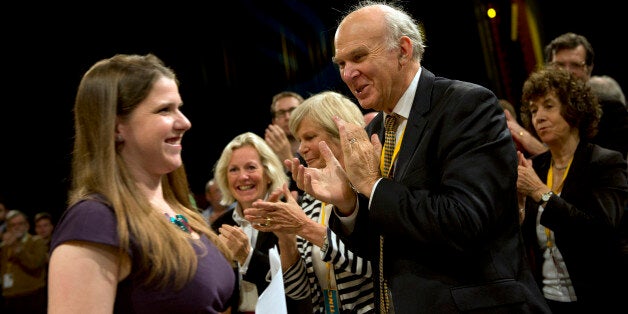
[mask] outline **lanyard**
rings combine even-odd
[[[400,148],[404,133],[405,133],[405,126],[402,132],[402,133],[398,141],[396,141],[396,144],[394,149],[390,167],[392,168],[392,164],[393,165],[395,161]],[[384,163],[384,155],[385,151],[383,148],[380,155],[380,170],[382,174],[385,174]]]
[[[320,222],[322,226],[326,227],[325,221],[326,219],[326,214],[325,212],[326,204],[327,203],[323,202],[321,204],[321,217]],[[328,287],[330,290],[332,289],[331,284],[331,266],[330,262],[326,262],[326,267],[328,271],[327,273],[327,277]]]
[[[557,188],[553,190],[553,167],[551,163],[548,172],[546,183],[549,188],[556,194],[560,193],[564,184],[565,179],[570,168],[571,164],[573,160],[573,156],[569,162],[563,174],[561,182]],[[552,248],[553,244],[550,237],[551,233],[551,231],[549,228],[545,227],[546,240],[546,244],[548,248]]]
[[[326,262],[327,274],[327,280],[328,288],[323,290],[324,305],[326,314],[333,314],[337,313],[340,309],[340,301],[337,288],[332,288],[332,270],[330,262]],[[327,204],[325,202],[321,202],[321,219],[320,221],[321,225],[325,226],[326,217],[325,212],[325,208]]]

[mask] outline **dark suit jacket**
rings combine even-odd
[[[621,265],[619,242],[619,224],[628,200],[627,165],[620,153],[581,141],[577,148],[560,196],[552,196],[546,205],[540,223],[554,231],[556,246],[562,254],[575,290],[579,306],[585,312],[589,311],[611,313],[603,310],[626,309],[626,303],[628,280],[625,275],[627,265]],[[535,227],[539,204],[530,198],[526,199],[526,215],[522,227],[526,244],[530,249],[534,272],[538,283],[542,283],[541,267],[543,262],[543,256],[538,244]],[[540,179],[545,183],[551,162],[551,154],[546,152],[533,158],[533,166]]]
[[[360,254],[369,254],[374,262],[374,271],[378,269],[378,235],[385,235],[384,272],[390,288],[396,313],[453,313],[465,311],[515,313],[541,313],[549,311],[529,269],[519,227],[516,195],[517,159],[514,143],[507,128],[504,114],[495,95],[487,89],[474,84],[437,77],[423,67],[395,167],[393,180],[383,178],[376,187],[369,208],[366,196],[360,195],[359,210],[355,228],[349,239]],[[383,139],[382,113],[366,127],[368,134],[378,134]],[[335,216],[330,224],[334,232],[343,233]]]

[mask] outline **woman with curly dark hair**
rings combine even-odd
[[[520,151],[517,183],[524,239],[529,249],[529,256],[537,281],[554,313],[603,311],[609,313],[621,308],[622,297],[628,295],[625,283],[625,265],[621,265],[619,238],[619,223],[628,200],[627,164],[620,153],[588,142],[596,133],[599,120],[602,112],[596,98],[586,83],[567,71],[556,67],[548,67],[532,73],[523,85],[521,119],[526,129],[548,147],[548,151],[527,160]]]

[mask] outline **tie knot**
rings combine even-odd
[[[397,120],[398,120],[397,114],[393,113],[392,113],[388,115],[387,114],[385,121],[385,127],[386,131],[391,131],[396,129]]]

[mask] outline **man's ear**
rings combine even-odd
[[[405,36],[402,36],[399,40],[399,54],[398,59],[400,64],[404,64],[411,60],[412,59],[413,49],[412,43],[409,37]]]

